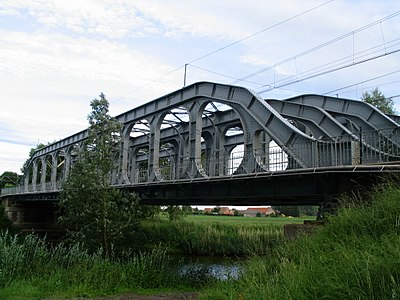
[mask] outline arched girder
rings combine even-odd
[[[400,124],[398,124],[373,106],[365,102],[358,100],[345,99],[325,96],[315,95],[312,94],[308,95],[304,95],[283,100],[289,102],[294,102],[319,107],[329,112],[332,112],[339,115],[358,117],[354,120],[363,120],[359,125],[368,124],[374,129],[377,130],[398,128]]]
[[[316,95],[304,95],[284,100],[284,101],[304,104],[319,107],[327,112],[337,119],[342,118],[346,119],[356,124],[361,129],[360,133],[365,133],[362,138],[364,142],[368,144],[373,149],[382,149],[381,144],[390,144],[391,148],[396,148],[396,151],[391,150],[392,152],[399,153],[400,147],[398,142],[400,137],[400,125],[384,114],[376,108],[369,104],[359,100],[355,100],[338,98]],[[369,134],[369,132],[373,132],[373,134]]]
[[[336,120],[329,114],[321,108],[309,105],[286,101],[270,99],[266,99],[267,103],[271,105],[275,110],[285,117],[299,121],[304,122],[307,127],[312,131],[314,137],[321,138],[336,138],[343,135],[352,135],[352,132],[345,127]],[[324,136],[318,136],[323,132]]]
[[[124,131],[127,132],[127,126],[140,120],[147,119],[180,106],[185,103],[192,102],[200,98],[207,99],[211,102],[216,101],[230,106],[242,112],[247,118],[252,118],[251,122],[258,123],[279,145],[283,147],[303,166],[312,166],[312,163],[307,155],[301,153],[297,153],[293,146],[296,144],[305,144],[314,140],[305,135],[287,122],[282,117],[260,98],[245,88],[206,82],[200,82],[187,87],[147,103],[120,115],[116,117],[118,121],[124,124]],[[78,133],[42,149],[38,151],[34,154],[33,159],[55,150],[84,140],[87,136],[87,131],[82,131]]]
[[[244,88],[207,82],[200,82],[184,88],[175,92],[147,103],[137,108],[118,116],[117,119],[124,124],[129,123],[147,116],[158,114],[164,111],[173,109],[174,107],[181,106],[185,103],[196,101],[200,98],[207,99],[211,102],[219,102],[235,108],[236,112],[240,112],[252,121],[258,124],[282,147],[284,147],[299,164],[305,167],[313,165],[309,155],[296,151],[294,145],[299,144],[306,144],[315,140],[307,136],[284,120],[271,106],[264,102],[261,98]]]

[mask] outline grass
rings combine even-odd
[[[48,247],[42,239],[32,235],[28,235],[23,238],[5,233],[0,233],[0,299],[33,299],[75,297],[92,297],[102,295],[110,295],[122,293],[128,291],[134,291],[150,289],[169,289],[186,291],[194,288],[198,288],[199,284],[195,276],[187,279],[172,270],[168,263],[169,258],[164,248],[158,247],[147,253],[139,253],[127,256],[123,260],[119,257],[105,258],[101,250],[93,254],[88,254],[80,244],[68,248],[61,244],[55,247]],[[200,284],[206,284],[205,279]]]
[[[361,200],[347,202],[340,210],[337,216],[331,217],[326,225],[318,228],[312,236],[304,236],[275,248],[274,255],[254,257],[246,262],[244,275],[238,280],[232,280],[219,283],[202,294],[199,299],[358,299],[400,299],[400,188],[396,182],[387,182],[377,187],[372,195],[371,202],[362,199],[365,204],[353,204]]]
[[[233,226],[255,226],[259,227],[264,226],[277,226],[281,227],[285,224],[300,224],[304,222],[304,220],[314,220],[317,218],[312,216],[296,217],[252,217],[230,216],[225,216],[203,215],[189,215],[184,220],[195,223],[216,223],[228,225]]]
[[[268,254],[283,238],[283,223],[276,218],[254,218],[232,217],[204,216],[190,216],[183,220],[171,222],[166,220],[152,220],[143,222],[141,229],[141,240],[150,248],[160,242],[165,246],[173,253],[196,255],[233,256],[248,256]]]

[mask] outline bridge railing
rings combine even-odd
[[[63,182],[62,181],[58,181],[54,183],[47,182],[44,187],[42,184],[34,184],[5,188],[1,189],[1,196],[13,195],[24,194],[34,193],[53,192],[57,192],[62,190],[62,186]]]
[[[147,166],[132,170],[130,177],[132,185],[150,182],[184,180],[204,177],[209,178],[223,176],[235,176],[243,174],[253,174],[302,169],[302,167],[286,148],[271,144],[263,145],[261,149],[242,150],[231,153],[216,153],[210,156],[203,155],[200,162],[195,159],[184,158],[177,162],[172,160],[158,168],[157,176]],[[356,134],[344,135],[328,140],[316,140],[310,143],[294,145],[296,154],[303,151],[312,158],[312,163],[309,167],[315,168],[367,164],[380,164],[400,162],[400,134],[398,129],[386,129],[384,134],[380,131],[366,131]],[[40,193],[60,191],[62,187],[62,181],[57,181],[7,188],[1,190],[1,196],[32,193]]]

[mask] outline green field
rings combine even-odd
[[[231,216],[203,215],[189,215],[181,219],[171,222],[167,218],[163,218],[148,220],[142,223],[139,240],[138,244],[147,249],[151,249],[156,245],[163,244],[172,254],[197,255],[228,256],[233,256],[246,257],[256,255],[264,255],[270,253],[272,249],[284,241],[284,224],[302,223],[306,220],[315,220],[315,217],[303,217],[299,218],[283,217],[253,217]]]
[[[316,218],[312,216],[296,217],[253,217],[231,216],[225,216],[203,215],[190,215],[185,218],[186,221],[197,223],[204,223],[202,222],[211,223],[218,223],[227,225],[248,226],[258,226],[282,226],[285,224],[297,224],[302,223],[306,220],[315,220]]]

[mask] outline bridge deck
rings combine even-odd
[[[251,174],[241,174],[215,177],[172,180],[164,180],[164,181],[114,185],[114,187],[131,191],[137,193],[143,204],[158,205],[245,205],[319,205],[326,201],[331,201],[343,193],[354,192],[354,189],[361,188],[365,191],[366,187],[372,187],[379,179],[388,174],[400,173],[400,162],[386,164],[326,167],[320,168],[309,168],[298,170],[286,170],[271,172],[263,172]],[[58,200],[60,189],[30,192],[19,192],[2,193],[2,198],[9,198],[19,202],[54,201]]]

